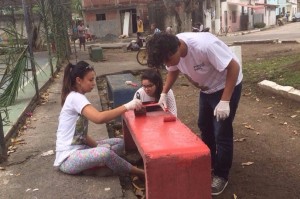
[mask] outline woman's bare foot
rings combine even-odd
[[[96,176],[102,177],[113,176],[114,174],[114,173],[111,169],[106,166],[102,166],[104,167],[97,167],[89,169],[86,170],[82,172],[83,175]]]
[[[139,168],[135,166],[133,166],[130,173],[134,175],[137,175],[141,180],[145,181],[145,171],[144,170]]]

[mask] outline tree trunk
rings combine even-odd
[[[3,123],[1,115],[1,112],[0,114],[0,163],[1,163],[7,160],[7,150],[5,142],[3,127]]]

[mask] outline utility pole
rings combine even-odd
[[[27,4],[26,0],[22,0],[22,7],[23,5],[25,23],[27,35],[28,46],[30,58],[31,67],[34,83],[35,86],[37,99],[39,100],[39,91],[37,78],[36,73],[35,60],[34,62],[33,48],[32,44],[33,40],[33,34],[32,30],[33,30],[32,26],[32,22],[29,11],[30,6],[28,5]]]
[[[216,0],[215,16],[215,32],[221,29],[221,20],[220,22],[221,9],[220,9],[221,7],[220,0]]]
[[[251,4],[251,0],[249,0],[248,6],[249,5],[247,8],[248,16],[248,28],[246,29],[250,30],[252,27],[252,17],[251,8],[249,6],[253,5]]]
[[[41,0],[41,7],[42,13],[41,11],[43,18],[43,23],[45,31],[46,38],[47,44],[48,56],[48,60],[50,64],[51,74],[52,77],[54,77],[54,70],[52,60],[52,55],[50,45],[49,30],[48,26],[49,26],[47,19],[47,15],[45,7],[45,0]],[[49,2],[47,0],[46,0],[47,2],[48,4]]]

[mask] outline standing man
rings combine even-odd
[[[77,28],[79,40],[79,47],[81,51],[81,48],[82,44],[85,52],[85,44],[86,40],[85,36],[86,28],[84,26],[83,22],[81,21]]]
[[[141,16],[137,16],[137,42],[140,47],[144,46],[143,45],[142,38],[141,40],[140,36],[141,38],[143,31],[144,33],[143,22],[140,17]]]
[[[165,64],[168,71],[166,80],[159,102],[164,109],[167,108],[166,103],[166,95],[178,77],[181,71],[193,85],[200,89],[198,126],[201,132],[201,137],[204,142],[210,149],[213,174],[212,182],[211,186],[212,190],[212,195],[217,195],[221,194],[228,184],[229,171],[232,165],[233,153],[233,127],[232,125],[238,105],[241,93],[243,76],[241,64],[236,56],[226,44],[210,33],[182,33],[175,35],[164,33],[154,35],[147,43],[148,61],[148,65],[158,68],[161,64]]]

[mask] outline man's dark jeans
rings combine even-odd
[[[199,106],[199,111],[198,126],[201,132],[201,137],[204,143],[210,148],[211,154],[212,167],[214,170],[214,174],[220,177],[222,177],[228,180],[229,171],[232,165],[233,155],[233,127],[232,125],[238,105],[240,99],[242,87],[242,82],[236,86],[233,92],[230,102],[230,113],[229,117],[224,120],[219,120],[218,123],[214,114],[214,110],[221,98],[223,90],[221,90],[211,94],[206,94],[200,91]]]

